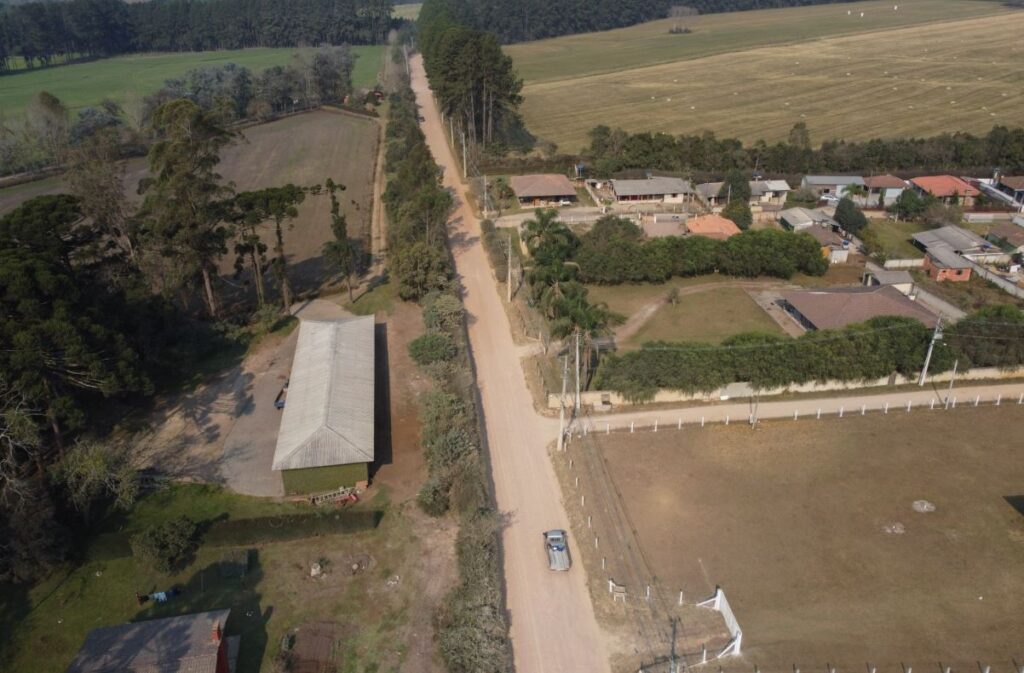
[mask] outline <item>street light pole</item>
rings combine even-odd
[[[923,387],[925,384],[931,360],[936,343],[942,340],[942,317],[939,315],[929,346],[919,381],[919,386]]]

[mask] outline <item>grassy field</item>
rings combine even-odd
[[[253,48],[253,49],[184,53],[139,54],[51,68],[20,71],[0,77],[0,115],[19,116],[25,105],[40,91],[47,91],[61,99],[72,110],[95,104],[106,98],[110,98],[129,108],[136,101],[160,88],[167,79],[179,76],[194,68],[235,63],[257,71],[276,65],[287,65],[301,50],[293,48]],[[353,74],[353,84],[357,87],[372,87],[381,68],[384,46],[358,46],[351,48],[358,56]]]
[[[270,671],[284,634],[313,619],[338,622],[344,635],[337,648],[345,655],[342,671],[397,670],[405,656],[409,634],[405,627],[427,578],[419,568],[421,543],[402,507],[388,505],[383,494],[366,506],[381,505],[385,513],[378,528],[366,531],[277,541],[261,517],[311,512],[306,506],[279,503],[229,494],[212,487],[176,487],[145,498],[126,517],[114,517],[109,523],[126,534],[185,512],[195,520],[230,520],[236,528],[246,528],[245,519],[252,519],[255,542],[238,547],[209,542],[202,544],[189,566],[167,576],[147,569],[129,555],[113,555],[93,544],[81,565],[66,567],[31,589],[2,587],[0,593],[4,609],[0,615],[0,668],[11,673],[64,670],[91,628],[124,622],[226,607],[234,609],[227,627],[228,635],[242,635],[239,673]],[[245,579],[220,577],[218,562],[229,552],[249,550],[250,571]],[[183,595],[164,604],[138,606],[134,594],[165,590],[175,586],[183,588]],[[320,581],[309,578],[309,564],[323,559],[328,572]],[[398,575],[402,580],[395,586],[386,585],[386,579]],[[352,563],[360,564],[360,571],[352,573]]]
[[[653,341],[695,341],[719,343],[730,336],[744,332],[756,331],[784,335],[779,326],[743,289],[731,287],[709,289],[708,291],[680,298],[676,305],[668,304],[661,307],[623,347],[637,346]]]
[[[694,132],[708,130],[749,140],[782,140],[795,122],[806,121],[816,142],[829,137],[857,138],[922,135],[955,130],[985,131],[995,124],[1024,124],[1024,75],[1018,66],[1024,48],[1018,38],[1024,27],[1024,12],[1009,10],[997,3],[974,0],[909,0],[893,12],[893,3],[880,1],[716,15],[698,18],[690,35],[670,35],[668,20],[602,33],[572,36],[508,47],[525,81],[523,113],[530,131],[570,152],[585,144],[587,130],[602,123],[633,131]]]
[[[689,601],[709,595],[721,584],[744,632],[742,661],[720,660],[727,672],[748,670],[756,663],[763,670],[867,670],[894,671],[941,666],[976,670],[976,660],[1009,665],[1011,657],[1020,657],[1018,636],[1024,628],[1019,599],[1024,589],[1024,505],[1019,504],[1024,476],[1018,445],[1006,430],[1024,422],[1024,409],[1016,405],[847,418],[840,420],[761,423],[756,430],[738,425],[676,431],[593,434],[651,569],[671,597],[680,589]],[[918,513],[911,505],[922,498],[936,505],[932,513]],[[902,535],[885,531],[901,523]]]
[[[898,222],[888,219],[871,219],[863,237],[870,250],[880,252],[890,259],[902,258],[915,259],[920,259],[924,257],[923,251],[914,245],[911,239],[912,235],[929,229],[926,225],[913,221],[904,221]]]
[[[418,17],[423,3],[411,3],[407,4],[395,4],[392,14],[395,18],[401,18],[415,21]]]

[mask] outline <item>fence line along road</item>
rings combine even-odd
[[[622,430],[652,429],[656,431],[712,424],[750,423],[770,419],[787,419],[800,420],[861,415],[871,412],[892,413],[919,410],[942,410],[984,404],[1024,406],[1024,383],[986,386],[972,386],[950,390],[928,388],[917,391],[890,392],[884,394],[786,400],[782,401],[758,402],[752,398],[740,403],[717,404],[681,409],[668,409],[628,412],[604,415],[592,414],[580,418],[571,430],[576,434]]]

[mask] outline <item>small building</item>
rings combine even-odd
[[[805,327],[812,330],[839,329],[855,323],[861,323],[873,318],[885,316],[899,316],[917,319],[928,327],[934,327],[938,319],[937,315],[890,285],[879,286],[793,291],[782,292],[782,297],[785,307],[793,317]]]
[[[942,248],[948,249],[970,260],[981,263],[999,263],[1009,261],[1010,255],[991,242],[972,232],[957,226],[948,225],[913,234],[912,238],[915,243],[927,253]]]
[[[1024,224],[1016,224],[1016,220],[1012,223],[995,223],[989,227],[985,238],[1005,251],[1012,255],[1024,253]]]
[[[231,609],[213,611],[130,623],[94,629],[87,634],[85,641],[68,668],[66,673],[228,673],[234,671],[240,644],[240,636],[225,637],[225,628]]]
[[[948,247],[935,247],[928,250],[926,254],[923,269],[931,278],[937,281],[965,282],[970,280],[972,273],[972,267],[966,259]]]
[[[1018,207],[1024,208],[1024,176],[999,176],[996,181],[995,185],[998,190],[1009,196]]]
[[[686,227],[691,235],[703,236],[719,240],[724,240],[741,233],[740,228],[732,221],[720,215],[714,214],[705,214],[693,218],[687,221]]]
[[[750,205],[773,206],[781,206],[785,204],[792,187],[784,180],[759,180],[750,182],[751,196]]]
[[[802,231],[814,226],[823,226],[834,230],[839,227],[838,223],[830,216],[820,209],[810,209],[799,207],[784,210],[779,213],[779,221],[783,227],[796,232]]]
[[[271,469],[281,471],[286,493],[305,493],[331,490],[367,481],[370,464],[374,461],[375,413],[375,326],[373,315],[336,321],[301,321],[288,387],[288,398],[284,409]]]
[[[644,202],[656,202],[680,204],[692,201],[694,196],[694,192],[689,182],[679,178],[654,176],[644,179],[619,180],[615,179],[611,180],[612,190],[617,201],[621,203]]]
[[[695,188],[696,193],[701,201],[711,208],[720,207],[726,205],[727,195],[720,195],[721,189],[725,182],[711,182],[698,184]]]
[[[848,196],[856,202],[863,206],[865,199],[862,197],[857,197],[847,193],[850,186],[865,187],[865,182],[862,176],[814,175],[808,175],[801,180],[801,187],[810,190],[819,196],[832,196],[840,198]]]
[[[863,179],[868,190],[868,206],[886,207],[894,204],[902,193],[909,188],[909,184],[904,180],[886,173],[885,175],[871,176]]]
[[[531,175],[513,176],[510,181],[510,185],[520,205],[530,207],[542,207],[548,205],[557,205],[566,201],[574,203],[578,200],[575,188],[567,177],[561,174],[533,174]]]
[[[890,270],[868,261],[865,267],[865,271],[862,276],[862,284],[867,287],[876,286],[891,286],[908,296],[912,295],[915,287],[914,278],[908,270]]]
[[[948,205],[961,205],[967,207],[973,207],[976,197],[981,193],[979,189],[959,177],[948,175],[937,175],[912,178],[910,182],[915,190],[923,196],[929,195]]]
[[[827,225],[816,224],[800,231],[810,235],[818,241],[821,247],[822,255],[833,264],[839,264],[848,262],[850,246],[849,241],[838,234],[835,228]]]

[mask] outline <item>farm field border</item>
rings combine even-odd
[[[987,132],[995,123],[1010,126],[1024,124],[1024,76],[1017,65],[1024,50],[1018,37],[1024,29],[1024,11],[759,48],[555,81],[525,81],[523,115],[530,131],[568,151],[577,151],[587,143],[587,132],[600,123],[634,132],[699,133],[705,130],[751,142],[761,139],[772,142],[784,139],[795,122],[806,122],[816,143],[833,136],[851,140],[879,137],[922,136],[955,131]]]

